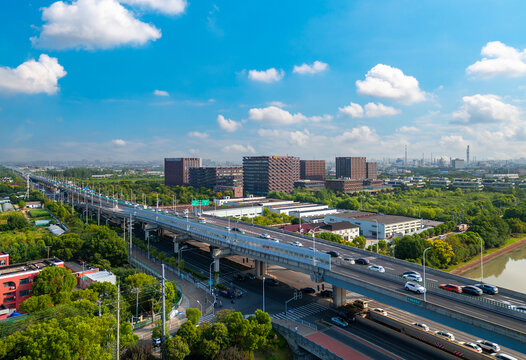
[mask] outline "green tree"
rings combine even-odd
[[[114,231],[105,226],[91,225],[87,227],[82,235],[84,242],[81,252],[81,256],[87,261],[92,264],[103,264],[103,260],[107,260],[112,266],[120,266],[127,260],[127,250],[125,241]]]
[[[248,360],[248,358],[246,354],[241,350],[235,347],[228,347],[228,348],[220,350],[216,358],[216,360]]]
[[[182,360],[191,353],[188,344],[179,336],[177,335],[168,339],[162,344],[161,349],[163,359],[172,360]]]
[[[366,238],[362,236],[356,236],[352,241],[352,242],[357,248],[364,249],[366,244]]]
[[[199,309],[195,308],[188,308],[186,311],[186,316],[188,320],[189,321],[195,325],[199,323],[201,316],[201,312]]]
[[[181,337],[188,345],[190,349],[194,349],[197,345],[199,341],[200,337],[200,333],[198,329],[192,321],[185,321],[180,327],[177,331],[177,335]]]
[[[48,294],[53,297],[60,292],[71,292],[77,283],[76,276],[69,270],[65,268],[57,266],[45,267],[39,274],[33,286],[33,295],[41,295]]]
[[[0,340],[0,358],[8,360],[15,359],[36,359],[43,360],[66,359],[92,359],[109,360],[113,358],[110,345],[115,341],[112,329],[115,327],[115,318],[109,317],[97,318],[99,317],[88,318],[78,316],[61,320],[53,319],[46,321],[42,321],[29,325],[25,330],[16,332]]]
[[[51,296],[47,294],[43,295],[33,296],[25,300],[21,305],[19,309],[22,313],[30,313],[42,310],[48,307],[54,306],[53,300]]]

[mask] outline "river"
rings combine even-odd
[[[526,293],[526,283],[524,275],[526,272],[526,245],[524,245],[502,254],[490,260],[484,262],[484,282],[524,293]],[[462,274],[464,276],[476,280],[480,280],[480,265]]]

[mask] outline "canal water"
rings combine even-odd
[[[524,245],[500,255],[493,259],[484,262],[483,267],[484,282],[524,293],[526,293],[526,245]],[[464,273],[461,275],[476,280],[480,280],[480,264],[479,266]]]

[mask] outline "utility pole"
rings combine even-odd
[[[120,283],[118,283],[117,298],[117,325],[116,344],[116,360],[120,360]]]
[[[129,257],[131,257],[132,242],[132,238],[133,222],[132,215],[130,212],[129,229],[129,245],[130,249],[129,253]]]
[[[49,254],[51,246],[46,246],[47,250],[47,257],[49,260]]]
[[[166,319],[165,298],[166,293],[165,280],[165,267],[163,262],[162,267],[162,338],[164,343],[164,339],[166,332]]]
[[[98,314],[99,318],[101,318],[101,301],[99,297],[98,304],[98,311],[99,309]]]

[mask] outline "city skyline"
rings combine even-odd
[[[164,157],[197,157],[240,162],[243,156],[264,155],[291,155],[306,159],[332,160],[337,156],[365,156],[372,159],[403,158],[405,145],[411,158],[431,157],[464,158],[469,144],[472,159],[505,159],[526,157],[526,125],[523,106],[526,71],[526,42],[519,36],[525,28],[520,14],[526,5],[515,0],[510,7],[496,2],[478,6],[476,1],[434,3],[429,1],[387,2],[364,1],[291,3],[265,2],[238,4],[176,0],[79,0],[59,2],[39,0],[4,4],[4,11],[0,13],[0,27],[7,36],[1,38],[4,55],[0,60],[0,117],[2,150],[0,161],[97,159],[104,160],[160,160]]]

